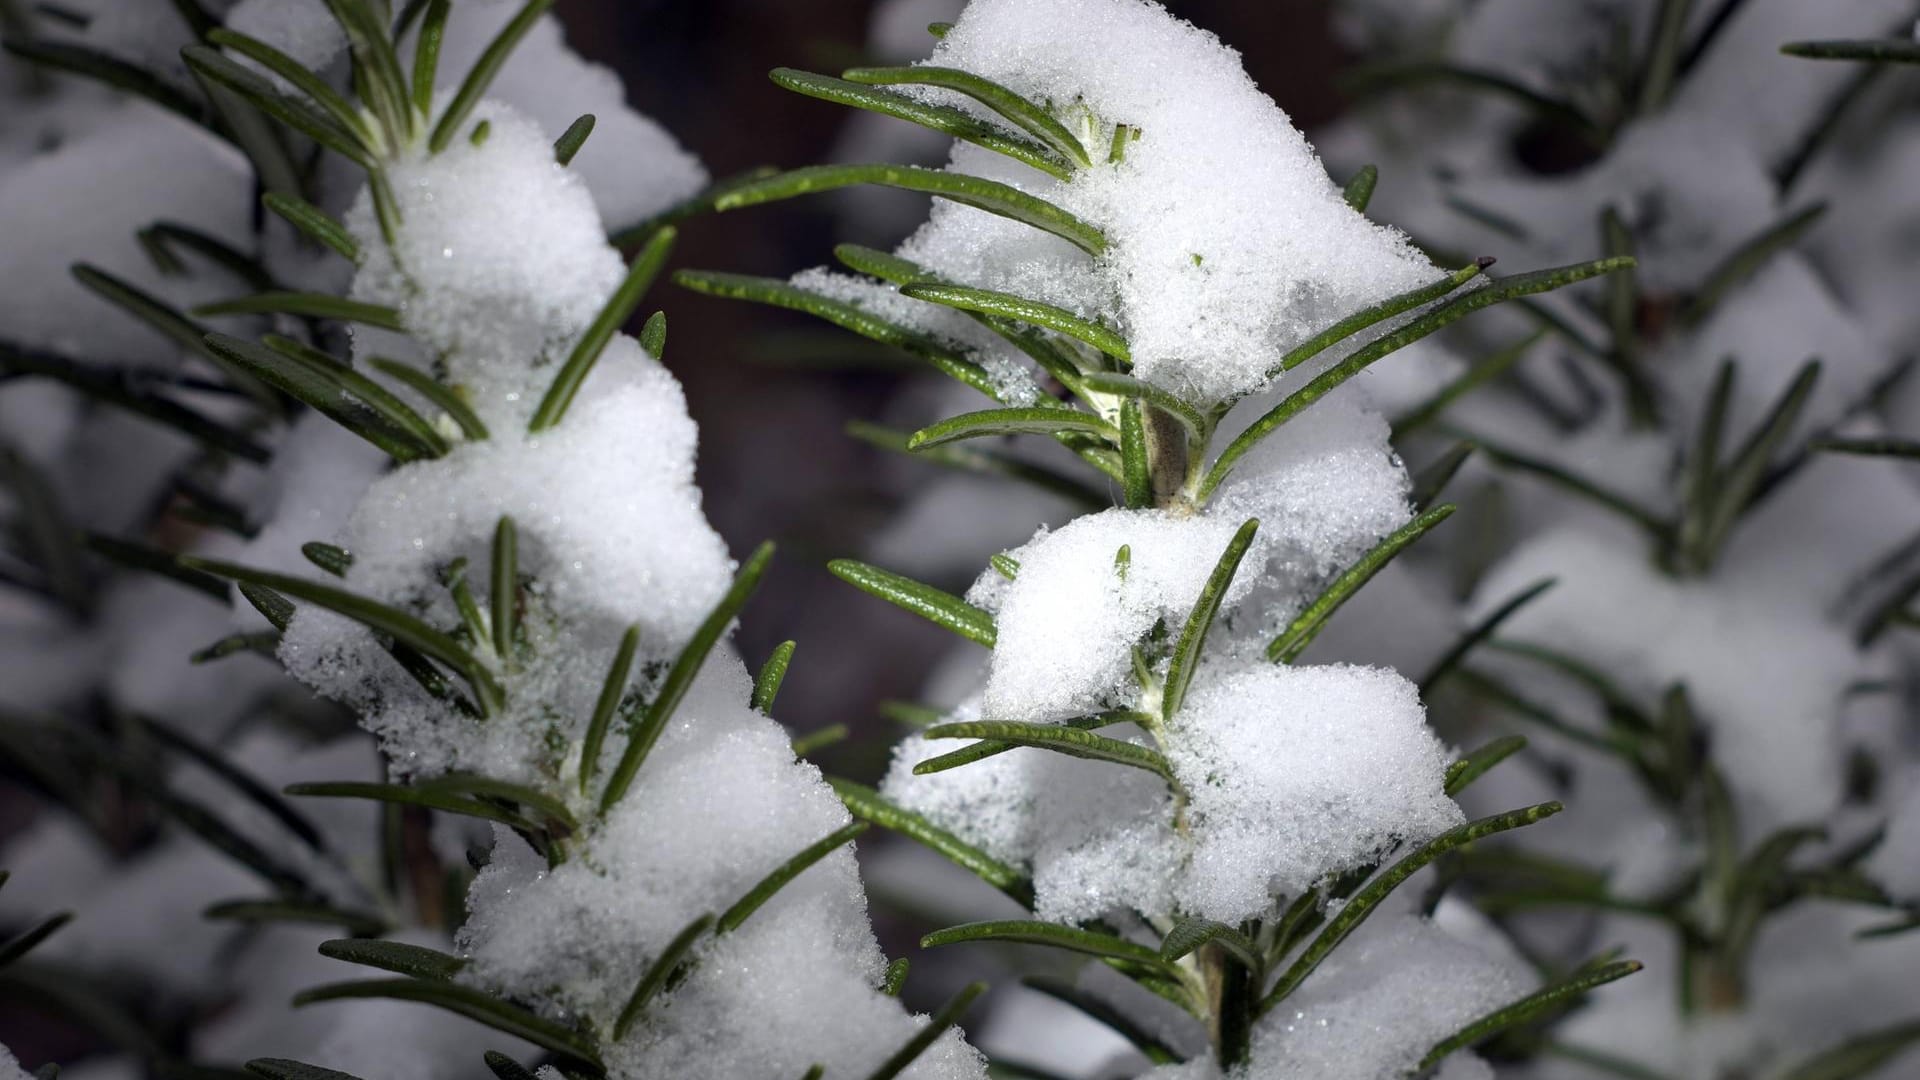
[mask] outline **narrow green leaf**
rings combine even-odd
[[[323,79],[284,52],[265,42],[220,26],[207,34],[208,43],[229,49],[255,61],[286,81],[326,114],[344,131],[351,134],[362,147],[368,146],[369,134],[360,113]]]
[[[605,738],[616,712],[624,699],[640,637],[639,626],[628,627],[622,638],[603,684],[583,740],[579,770],[580,789],[583,796],[588,794],[592,779],[598,767]]]
[[[1345,185],[1343,191],[1343,198],[1354,211],[1365,214],[1378,183],[1378,170],[1375,165],[1369,164],[1361,167]]]
[[[1920,63],[1920,42],[1898,38],[1887,39],[1823,40],[1792,42],[1780,47],[1783,54],[1810,59],[1858,61],[1870,63]]]
[[[498,1080],[538,1080],[538,1074],[507,1055],[489,1049],[483,1055],[483,1060]]]
[[[1640,115],[1652,115],[1666,103],[1686,49],[1688,18],[1693,5],[1691,0],[1661,0],[1658,14],[1652,25],[1652,39],[1646,53],[1646,64],[1641,74],[1637,110]]]
[[[1449,504],[1426,511],[1390,535],[1345,570],[1293,619],[1288,628],[1269,645],[1267,652],[1268,659],[1278,663],[1290,663],[1311,643],[1337,610],[1398,554],[1451,515],[1456,508]]]
[[[479,799],[446,791],[438,791],[416,786],[370,782],[339,781],[299,783],[284,788],[285,794],[302,797],[357,798],[447,812],[529,829],[538,827],[526,818]]]
[[[1365,98],[1395,91],[1437,85],[1448,85],[1482,92],[1505,99],[1521,107],[1540,119],[1565,128],[1598,145],[1604,140],[1604,132],[1573,103],[1549,96],[1497,72],[1439,61],[1416,61],[1365,65],[1342,77],[1343,86],[1355,96]]]
[[[809,868],[836,850],[851,842],[871,826],[868,822],[856,820],[810,845],[775,869],[720,915],[714,926],[715,935],[730,933],[737,929],[780,890]]]
[[[1669,530],[1669,524],[1655,513],[1641,506],[1633,500],[1557,464],[1505,445],[1491,443],[1480,434],[1471,434],[1470,438],[1477,448],[1498,465],[1509,470],[1527,473],[1552,484],[1567,493],[1615,514],[1640,527],[1653,537],[1664,538]]]
[[[1120,446],[1123,468],[1123,504],[1130,509],[1152,508],[1154,502],[1153,483],[1143,415],[1144,406],[1139,399],[1129,399],[1123,403],[1120,413]]]
[[[888,996],[897,998],[901,992],[910,969],[910,961],[905,957],[900,957],[889,962],[883,979],[882,992]]]
[[[443,436],[413,410],[377,384],[350,369],[320,360],[285,339],[268,338],[270,348],[220,334],[209,334],[206,341],[215,352],[250,375],[307,404],[401,462],[440,457],[450,449]]]
[[[626,276],[577,343],[541,401],[529,425],[529,430],[536,433],[552,427],[560,421],[614,334],[631,318],[641,299],[664,265],[678,233],[669,225],[652,235],[633,261]],[[548,3],[552,0],[535,0],[536,3]]]
[[[588,113],[577,118],[562,134],[555,142],[555,158],[557,163],[563,166],[569,166],[592,133],[596,124],[595,114]]]
[[[1172,782],[1172,769],[1164,757],[1152,749],[1066,725],[1001,721],[972,721],[934,725],[923,732],[924,737],[931,739],[960,738],[994,740],[1012,745],[1044,749],[1074,757],[1139,768],[1152,772]]]
[[[1644,965],[1634,961],[1622,961],[1604,965],[1550,985],[1482,1016],[1436,1044],[1419,1063],[1417,1070],[1431,1069],[1454,1052],[1469,1048],[1505,1031],[1559,1012],[1594,989],[1640,971]]]
[[[231,602],[231,590],[216,576],[194,570],[184,564],[178,555],[140,544],[96,534],[89,534],[81,539],[86,548],[117,564],[165,577],[225,604]],[[63,535],[61,544],[69,543]]]
[[[302,555],[313,565],[337,578],[345,578],[353,562],[353,557],[346,549],[330,544],[315,541],[301,545]]]
[[[1547,336],[1548,331],[1543,328],[1512,345],[1498,350],[1475,362],[1465,371],[1426,400],[1392,421],[1392,436],[1396,441],[1432,422],[1455,402],[1502,375],[1524,358],[1534,345]]]
[[[675,971],[679,969],[693,947],[715,922],[712,914],[703,914],[683,928],[662,951],[640,980],[621,1012],[614,1027],[614,1039],[624,1039],[652,999],[667,983]]]
[[[273,626],[275,631],[285,632],[295,612],[294,605],[278,593],[270,589],[250,583],[240,583],[238,590],[244,599]]]
[[[666,344],[667,322],[664,311],[656,311],[645,321],[639,338],[639,342],[644,351],[656,361],[663,359]]]
[[[757,674],[750,700],[751,707],[760,712],[769,715],[792,660],[797,645],[795,641],[789,640],[778,645]]]
[[[1263,961],[1255,944],[1237,929],[1224,923],[1206,919],[1182,916],[1165,936],[1160,949],[1161,958],[1171,964],[1211,943],[1217,943],[1235,956],[1240,962],[1251,970],[1258,971],[1263,967]]]
[[[148,735],[175,752],[181,754],[220,778],[278,822],[308,847],[316,851],[324,850],[326,845],[317,827],[303,814],[258,779],[235,764],[231,758],[164,724],[149,718],[140,718],[141,729]]]
[[[1478,645],[1492,636],[1512,615],[1557,584],[1557,578],[1547,578],[1532,584],[1502,603],[1477,622],[1432,665],[1418,683],[1423,700]]]
[[[1821,374],[1821,363],[1809,360],[1714,481],[1714,502],[1702,535],[1700,547],[1693,557],[1701,569],[1710,566],[1740,517],[1755,498],[1777,453],[1792,434]]]
[[[578,824],[573,814],[561,800],[537,788],[491,777],[460,773],[450,773],[414,782],[413,790],[432,796],[476,797],[483,800],[504,801],[514,804],[522,810],[533,812],[521,816],[541,819],[567,833],[577,831]]]
[[[0,44],[7,53],[29,64],[79,76],[145,99],[198,125],[206,126],[209,118],[198,103],[165,80],[136,65],[90,47],[9,33]]]
[[[282,94],[262,76],[240,65],[214,49],[203,45],[187,45],[180,54],[188,67],[206,84],[227,90],[268,117],[306,136],[315,142],[366,168],[375,168],[372,151],[352,129],[343,127],[329,115],[304,101]]]
[[[1888,436],[1876,437],[1848,438],[1837,437],[1821,439],[1811,444],[1811,448],[1818,451],[1866,456],[1879,456],[1909,459],[1920,459],[1920,440]]]
[[[411,110],[410,87],[401,67],[385,17],[387,0],[379,0],[379,10],[374,9],[374,0],[325,0],[326,5],[345,34],[354,63],[354,84],[360,96],[380,119],[390,144],[395,147],[411,143],[415,119]]]
[[[600,1070],[598,1058],[590,1042],[578,1032],[474,988],[456,983],[401,978],[370,980],[323,985],[296,994],[292,1004],[299,1006],[335,1000],[382,999],[425,1003],[458,1014]]]
[[[1817,203],[1792,213],[1770,226],[1729,254],[1707,276],[1680,315],[1684,325],[1698,325],[1734,290],[1749,279],[1774,256],[1796,244],[1823,216],[1827,208],[1825,203]]]
[[[1240,526],[1212,570],[1183,627],[1174,647],[1163,691],[1163,718],[1170,723],[1175,719],[1200,662],[1206,639],[1243,558],[1253,542],[1259,526],[1258,519],[1249,519]]]
[[[1057,306],[1008,293],[935,282],[902,284],[899,291],[905,296],[951,308],[1009,319],[1034,325],[1071,337],[1123,362],[1132,360],[1129,345],[1118,332],[1100,323],[1083,318]]]
[[[1190,443],[1197,453],[1211,433],[1212,424],[1199,410],[1166,390],[1127,375],[1111,372],[1095,372],[1084,376],[1083,385],[1087,391],[1116,395],[1128,400],[1134,400],[1150,405],[1174,418],[1187,432]]]
[[[1063,978],[1041,975],[1029,975],[1021,979],[1023,985],[1071,1006],[1128,1040],[1151,1061],[1157,1064],[1176,1064],[1184,1058],[1157,1035],[1101,997],[1086,992],[1073,982]]]
[[[46,918],[22,933],[0,943],[0,971],[20,959],[72,919],[72,913],[62,912]]]
[[[933,948],[953,944],[986,941],[1041,945],[1063,949],[1101,958],[1117,960],[1153,971],[1170,973],[1173,966],[1163,959],[1157,950],[1113,935],[1055,923],[1029,920],[996,920],[969,923],[938,930],[924,936],[921,941],[922,948]]]
[[[263,291],[272,287],[272,276],[259,260],[238,250],[222,240],[200,229],[175,221],[158,221],[140,232],[143,241],[150,240],[153,245],[170,252],[177,247],[198,256],[258,291]]]
[[[270,630],[229,635],[190,654],[190,662],[197,665],[212,662],[243,653],[252,653],[271,660],[276,658],[282,635],[277,631]]]
[[[811,166],[742,184],[713,199],[715,209],[724,212],[778,200],[866,184],[892,187],[928,194],[1019,221],[1062,238],[1097,256],[1105,250],[1106,238],[1097,229],[1058,206],[998,182],[940,170],[885,164]]]
[[[757,586],[775,551],[771,543],[764,543],[747,559],[727,592],[677,656],[641,720],[629,734],[627,745],[602,797],[599,808],[604,816],[625,794],[656,741],[718,640],[725,634]]]
[[[870,1074],[867,1080],[894,1080],[951,1028],[955,1026],[976,998],[987,989],[985,982],[974,982],[963,988],[934,1014],[927,1024],[919,1028],[909,1040]]]
[[[536,22],[552,5],[552,0],[529,0],[487,46],[461,85],[433,131],[429,141],[429,150],[436,154],[443,151],[480,101],[496,76],[520,41]]]
[[[842,72],[846,81],[868,85],[929,85],[963,94],[977,101],[1045,144],[1059,156],[1082,167],[1091,166],[1091,160],[1085,147],[1060,121],[1042,107],[991,80],[960,70],[929,65],[895,67],[857,68]]]
[[[335,252],[352,262],[358,263],[360,256],[359,245],[345,226],[317,207],[301,199],[268,191],[263,197],[263,204],[271,211],[286,221],[310,240]]]
[[[287,292],[267,292],[199,306],[192,313],[202,317],[230,315],[283,315],[357,323],[398,333],[406,332],[400,313],[392,308],[319,293]]]
[[[1635,760],[1634,746],[1621,736],[1611,732],[1595,732],[1568,722],[1550,710],[1518,694],[1498,680],[1472,668],[1463,666],[1457,669],[1454,678],[1473,692],[1488,699],[1493,705],[1518,718],[1530,722],[1574,742],[1608,753],[1627,761]]]
[[[426,947],[395,941],[359,939],[340,939],[322,942],[318,948],[320,954],[329,958],[423,980],[449,982],[466,966],[466,959]]]
[[[423,117],[430,115],[438,77],[438,68],[445,28],[450,14],[450,0],[429,0],[424,9],[424,18],[416,41],[411,74],[412,104],[415,111]]]
[[[182,557],[182,563],[188,567],[246,584],[258,585],[319,606],[360,623],[455,669],[473,688],[487,713],[496,712],[503,695],[491,672],[458,642],[406,612],[331,586],[297,577],[259,570],[223,561]]]
[[[404,363],[381,357],[373,357],[369,364],[379,371],[399,381],[447,414],[470,441],[486,440],[490,434],[479,417],[455,390],[442,384],[425,372]]]
[[[1450,764],[1445,775],[1445,792],[1450,797],[1455,796],[1496,765],[1525,748],[1528,742],[1524,736],[1506,736],[1495,740],[1471,752]]]
[[[1439,856],[1489,836],[1536,823],[1559,812],[1564,807],[1556,801],[1469,821],[1438,836],[1377,874],[1327,921],[1325,926],[1261,1001],[1257,1013],[1265,1014],[1289,996],[1343,940],[1371,915],[1395,888]]]
[[[1782,1073],[1782,1080],[1863,1080],[1920,1044],[1920,1021],[1909,1021],[1853,1037]]]
[[[804,759],[821,750],[844,741],[851,735],[851,729],[845,723],[836,723],[796,737],[792,740],[790,745],[795,757]]]
[[[120,278],[96,267],[82,263],[71,267],[72,275],[81,285],[136,318],[183,350],[206,360],[233,378],[238,387],[254,395],[272,408],[278,405],[248,372],[211,348],[206,340],[206,330],[164,301]]]
[[[971,641],[991,649],[995,641],[995,628],[991,614],[947,592],[855,560],[841,559],[829,562],[828,568],[834,575],[868,593],[922,617]]]
[[[26,376],[47,378],[65,384],[91,399],[155,421],[213,449],[257,464],[271,460],[271,451],[246,432],[186,406],[160,392],[160,383],[149,374],[115,366],[83,363],[56,354],[27,349],[0,340],[0,377]]]
[[[1328,349],[1375,325],[1451,294],[1483,274],[1495,261],[1489,257],[1484,257],[1428,285],[1412,289],[1349,315],[1291,350],[1267,374],[1270,379],[1297,367]]]
[[[1035,488],[1066,499],[1085,509],[1106,509],[1110,504],[1108,498],[1082,481],[1045,467],[968,445],[951,444],[914,451],[908,449],[910,434],[856,419],[846,425],[847,434],[865,443],[888,451],[913,455],[916,459],[967,472],[1004,477],[1023,482]]]
[[[514,655],[514,648],[519,586],[517,531],[510,516],[502,516],[497,523],[491,547],[490,600],[490,624],[492,631],[492,643],[495,654],[503,663],[509,663]]]
[[[1019,744],[1002,740],[982,739],[957,750],[920,761],[913,769],[914,775],[929,775],[976,762],[1015,749]],[[1124,723],[1132,723],[1143,726],[1151,724],[1154,718],[1146,714],[1128,710],[1115,710],[1061,721],[1060,726],[1074,730],[1089,731]],[[931,727],[941,719],[935,714],[924,727]]]
[[[1031,885],[1018,869],[991,856],[920,815],[890,802],[872,788],[830,775],[826,780],[854,816],[915,840],[1023,904],[1030,905],[1033,897]]]
[[[244,1063],[247,1070],[269,1080],[361,1080],[352,1074],[289,1059],[259,1058]]]
[[[1044,435],[1085,434],[1118,446],[1121,434],[1114,425],[1090,413],[1076,409],[1040,407],[1018,407],[975,411],[939,421],[914,433],[907,444],[912,451],[965,439],[1016,434],[1040,434]]]
[[[1070,167],[1045,145],[1002,130],[956,108],[926,103],[895,91],[789,68],[775,68],[770,76],[777,85],[807,96],[912,122],[953,138],[994,150],[1064,181],[1072,176]]]
[[[920,332],[879,317],[854,304],[811,293],[778,279],[698,271],[680,270],[672,277],[677,284],[703,294],[755,302],[810,314],[865,338],[906,351],[927,361],[944,374],[998,400],[999,394],[990,375],[957,349]]]
[[[1486,286],[1461,295],[1360,347],[1281,402],[1237,437],[1219,454],[1200,488],[1202,499],[1211,494],[1225,479],[1238,459],[1274,430],[1375,361],[1429,335],[1478,310],[1504,301],[1555,290],[1596,276],[1634,265],[1631,259],[1604,259],[1580,264],[1517,275],[1489,282]]]
[[[41,469],[21,452],[0,441],[0,488],[11,492],[13,525],[30,547],[47,592],[72,613],[86,614],[92,602],[92,585],[84,562],[79,557],[75,540],[80,538],[59,496]],[[144,567],[202,589],[205,584],[181,576],[172,560],[163,553],[154,552]],[[97,542],[88,541],[95,551],[112,556],[116,547],[137,558],[148,554],[147,549],[99,537],[110,547],[105,549]]]
[[[212,904],[203,911],[203,918],[250,923],[286,923],[336,926],[348,933],[359,935],[375,935],[386,932],[389,928],[385,920],[376,914],[342,910],[323,903],[305,903],[276,900],[236,900]]]

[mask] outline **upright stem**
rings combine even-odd
[[[1186,428],[1167,412],[1146,404],[1142,412],[1154,506],[1163,509],[1194,509],[1186,493],[1189,468],[1189,452]]]
[[[1254,1008],[1258,1000],[1260,988],[1255,985],[1253,974],[1239,959],[1217,944],[1210,944],[1201,949],[1200,962],[1208,999],[1209,1017],[1209,1035],[1219,1064],[1224,1070],[1244,1062],[1248,1056]]]

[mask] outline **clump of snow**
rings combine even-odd
[[[972,146],[955,147],[953,170],[1004,181],[1059,204],[1104,232],[1108,247],[1097,260],[1032,229],[959,205],[941,205],[900,253],[959,283],[1029,294],[1115,324],[1131,342],[1136,376],[1207,405],[1262,388],[1277,355],[1355,309],[1436,279],[1438,272],[1399,235],[1352,211],[1288,117],[1246,77],[1236,54],[1210,35],[1141,0],[974,0],[936,47],[929,63],[982,75],[1054,110],[1081,138],[1095,164],[1064,183]],[[1140,131],[1119,163],[1106,162],[1116,123]],[[923,96],[968,107],[970,103],[944,91],[921,89]]]
[[[408,332],[446,361],[451,383],[464,388],[491,429],[524,426],[574,339],[587,327],[624,276],[622,260],[609,245],[592,197],[577,175],[554,161],[550,135],[506,106],[484,102],[474,113],[474,123],[489,122],[493,133],[477,148],[462,136],[438,156],[418,149],[388,169],[400,220],[393,248],[383,242],[370,197],[363,193],[346,220],[366,255],[352,288],[354,298],[399,308]]]
[[[989,719],[1056,720],[1128,702],[1134,694],[1129,649],[1162,620],[1176,635],[1237,528],[1252,517],[1261,525],[1225,597],[1219,638],[1248,642],[1275,633],[1328,580],[1409,518],[1407,476],[1387,445],[1387,424],[1345,395],[1334,395],[1288,422],[1248,454],[1203,513],[1117,509],[1084,516],[1009,553],[1022,568],[1011,584],[990,570],[969,594],[970,601],[995,612],[998,634],[982,710]],[[1115,555],[1125,545],[1131,555],[1124,575],[1115,566]],[[1242,423],[1249,423],[1265,401],[1248,401]]]
[[[1426,920],[1409,915],[1381,914],[1374,917],[1316,970],[1301,989],[1255,1028],[1247,1080],[1370,1080],[1409,1073],[1432,1046],[1474,1020],[1534,990],[1537,981],[1522,963],[1462,942]]]
[[[0,1080],[33,1080],[32,1075],[26,1071],[11,1051],[5,1045],[0,1045]]]
[[[641,660],[670,660],[725,590],[733,568],[724,544],[703,519],[693,477],[694,430],[677,383],[630,338],[619,337],[563,424],[534,438],[504,432],[486,441],[461,445],[447,457],[401,467],[372,485],[338,540],[355,558],[346,580],[351,589],[416,608],[439,625],[458,625],[460,617],[438,575],[457,559],[466,558],[469,587],[484,596],[494,530],[503,515],[516,521],[519,573],[532,581],[523,622],[532,640],[532,657],[502,678],[518,713],[506,722],[465,719],[419,689],[365,629],[303,604],[285,636],[280,655],[297,677],[363,708],[402,773],[434,773],[457,767],[520,777],[557,764],[547,746],[561,734],[578,744],[615,646],[630,624],[641,627]]]
[[[1147,912],[1169,912],[1184,856],[1180,840],[1172,829],[1173,804],[1165,783],[1153,773],[1025,747],[932,775],[913,776],[915,764],[968,744],[955,740],[928,740],[915,736],[900,743],[882,788],[887,797],[922,814],[999,859],[1031,870],[1036,897],[1035,911],[1042,919],[1079,923],[1124,907]],[[977,718],[970,708],[956,712],[954,720]],[[1118,738],[1122,729],[1102,732]]]
[[[1275,895],[1296,895],[1328,876],[1369,863],[1396,842],[1419,843],[1465,820],[1443,788],[1449,754],[1428,728],[1415,686],[1389,670],[1339,665],[1308,667],[1257,666],[1199,687],[1175,720],[1167,755],[1188,794],[1193,855],[1178,883],[1183,910],[1232,924],[1264,913]]]

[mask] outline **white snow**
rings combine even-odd
[[[1883,840],[1870,859],[1869,870],[1895,898],[1911,902],[1920,902],[1920,785],[1915,785],[1896,803]]]

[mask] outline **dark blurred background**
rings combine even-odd
[[[793,313],[704,297],[664,285],[651,300],[670,314],[669,366],[684,383],[702,434],[699,474],[709,517],[738,554],[769,537],[782,545],[775,569],[745,618],[738,642],[752,667],[783,639],[797,639],[800,649],[781,696],[780,718],[798,732],[846,722],[858,732],[875,723],[875,702],[915,696],[930,665],[954,640],[928,624],[859,594],[826,574],[826,559],[859,553],[863,534],[888,519],[891,497],[872,481],[892,465],[842,432],[847,419],[877,417],[907,380],[930,376],[834,363],[833,349],[865,357],[858,340]],[[618,71],[634,106],[662,123],[719,178],[762,165],[791,167],[829,160],[851,111],[780,90],[765,77],[777,65],[832,72],[873,59],[867,43],[876,4],[859,0],[559,0],[557,8],[575,50]],[[1329,0],[1173,0],[1168,6],[1240,51],[1253,78],[1307,131],[1332,117],[1342,105],[1333,81],[1345,58],[1329,31]],[[830,261],[832,244],[850,239],[890,246],[899,236],[852,234],[844,200],[804,199],[693,220],[683,226],[676,265],[780,276]],[[799,333],[825,345],[816,362],[797,367],[781,344]],[[847,771],[866,772],[878,762],[840,760]]]

